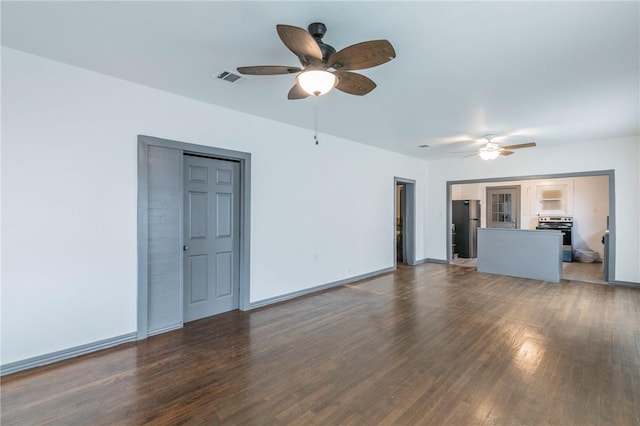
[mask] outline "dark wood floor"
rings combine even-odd
[[[254,311],[229,313],[190,323],[183,329],[49,366],[5,377],[2,381],[2,425],[196,424],[444,425],[640,425],[640,290],[566,281],[557,284],[485,274],[454,265],[426,264],[415,267],[401,267],[397,272]]]

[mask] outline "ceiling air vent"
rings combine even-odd
[[[225,70],[220,73],[216,76],[219,79],[233,83],[243,78],[239,75]]]

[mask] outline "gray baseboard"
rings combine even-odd
[[[184,324],[180,323],[182,324],[178,324],[166,327],[151,331],[149,331],[146,337],[150,337],[156,335],[183,328]],[[138,340],[143,340],[144,338],[140,339],[139,337]]]
[[[124,343],[135,341],[137,336],[136,332],[130,333],[98,341],[51,353],[1,365],[0,368],[0,376],[3,376],[32,368],[49,364],[71,358],[108,348]]]
[[[420,261],[420,263],[430,263],[445,264],[449,264],[450,262],[446,260],[430,258],[425,258]]]
[[[249,308],[250,310],[277,303],[289,300],[335,287],[351,283],[373,277],[394,271],[395,267],[390,267],[368,273],[321,285],[274,297],[250,303]]]
[[[636,282],[619,281],[615,280],[607,283],[607,284],[615,286],[627,287],[634,288],[640,288],[640,283]]]

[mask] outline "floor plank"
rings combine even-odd
[[[191,424],[411,425],[415,424],[468,425],[640,425],[640,289],[616,287],[565,280],[558,284],[479,273],[472,269],[453,265],[428,264],[399,268],[396,272],[248,312],[235,311],[187,324],[184,329],[2,378],[2,425]]]

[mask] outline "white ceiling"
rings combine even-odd
[[[382,66],[361,71],[379,85],[365,97],[351,96],[335,90],[319,99],[320,131],[424,159],[460,156],[449,152],[471,148],[472,141],[490,132],[502,137],[504,145],[536,141],[540,147],[561,143],[640,135],[640,2],[379,2],[357,1],[330,2],[212,1],[180,2],[153,1],[139,2],[16,2],[2,1],[2,41],[3,45],[187,97],[310,129],[313,125],[313,99],[289,101],[285,98],[296,76],[249,76],[234,85],[211,77],[221,71],[249,65],[299,65],[295,56],[281,43],[274,28],[279,23],[303,27],[318,20],[329,27],[324,41],[338,50],[361,41],[386,38],[394,45],[398,58]],[[420,144],[431,144],[431,148],[419,149]]]

